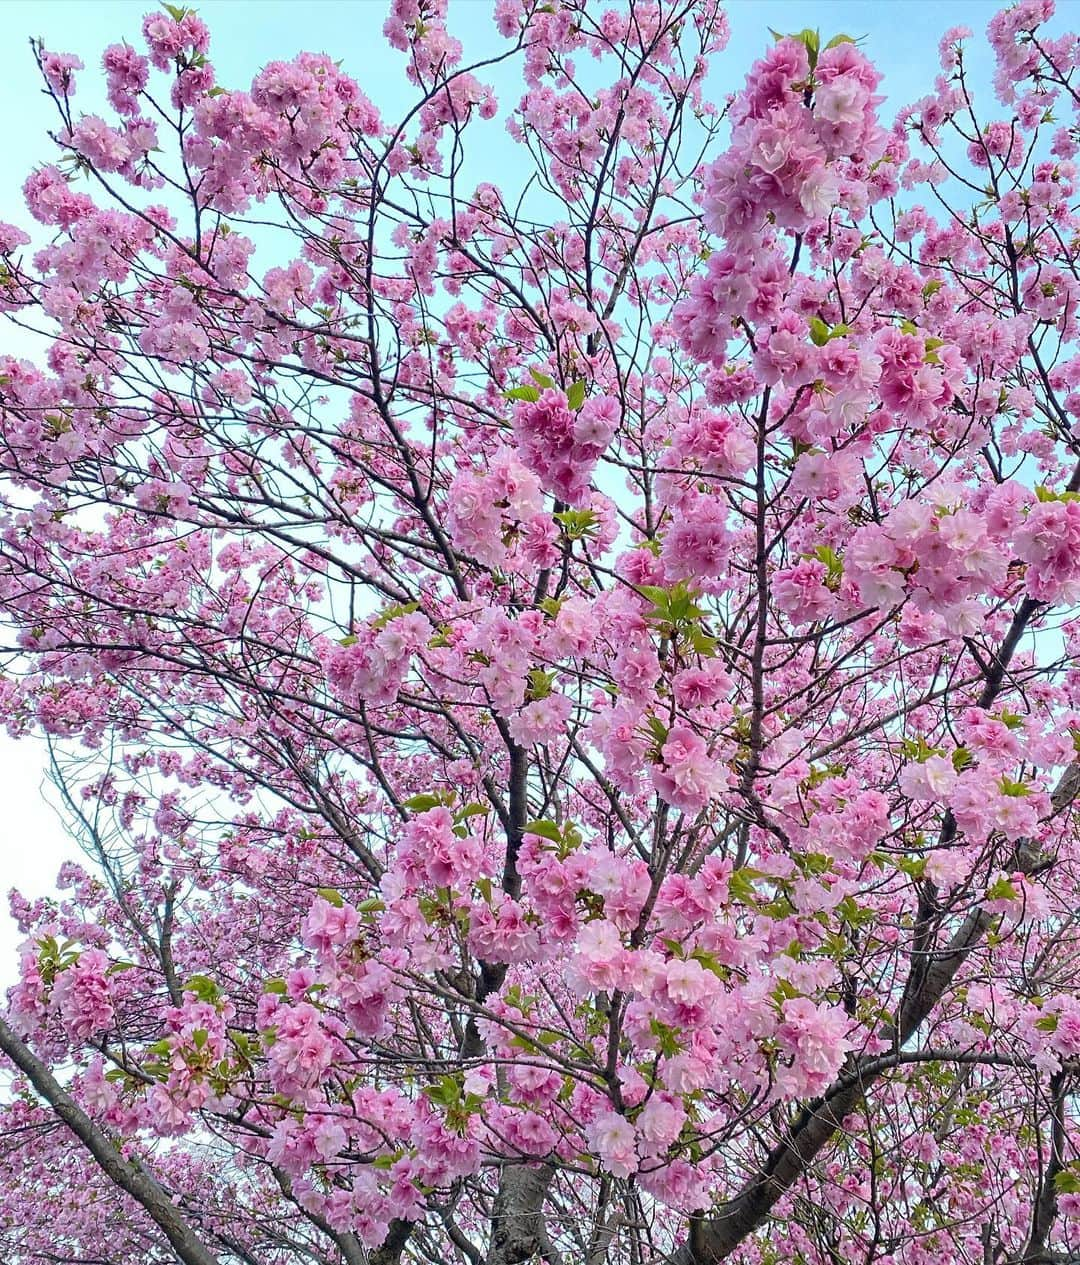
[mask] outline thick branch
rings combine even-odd
[[[369,1265],[397,1265],[401,1258],[402,1253],[411,1235],[414,1223],[396,1219],[391,1222],[387,1236],[382,1245],[370,1254],[367,1258]]]
[[[692,1219],[689,1240],[669,1258],[671,1265],[713,1265],[727,1258],[745,1238],[764,1223],[775,1204],[797,1182],[839,1129],[842,1122],[886,1069],[873,1057],[861,1060],[853,1072],[846,1071],[823,1097],[808,1104],[784,1138],[774,1147],[760,1171],[712,1217]],[[931,954],[918,989],[906,997],[896,1027],[886,1029],[881,1036],[897,1049],[906,1044],[943,997],[970,952],[980,942],[993,921],[993,915],[980,906],[970,911],[943,951]],[[1078,792],[1080,765],[1075,763],[1066,770],[1052,796],[1054,813],[1061,812]],[[1021,840],[1015,850],[1015,869],[1028,874],[1044,861],[1030,841]]]
[[[15,1033],[4,1020],[0,1018],[0,1049],[26,1076],[36,1090],[49,1104],[55,1114],[80,1140],[109,1179],[138,1202],[163,1233],[179,1259],[186,1265],[220,1265],[219,1258],[209,1251],[185,1219],[181,1211],[152,1175],[136,1162],[124,1158],[120,1148],[82,1109],[52,1075],[49,1069]]]
[[[1056,1179],[1064,1165],[1066,1135],[1065,1124],[1065,1077],[1061,1072],[1051,1079],[1051,1132],[1050,1153],[1047,1158],[1038,1195],[1034,1205],[1031,1233],[1022,1258],[1023,1263],[1045,1260],[1047,1243],[1058,1209]]]
[[[527,1262],[540,1261],[548,1265],[560,1265],[560,1257],[549,1240],[542,1210],[555,1170],[549,1165],[526,1166],[504,1167],[500,1177],[499,1188],[495,1198],[490,1242],[486,1265],[523,1265]]]

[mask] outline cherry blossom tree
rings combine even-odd
[[[26,225],[0,227],[0,307],[28,357],[0,356],[0,601],[6,633],[0,711],[10,733],[48,737],[56,783],[87,863],[65,865],[53,899],[12,902],[25,942],[0,1025],[7,1091],[0,1109],[0,1247],[17,1265],[407,1265],[611,1265],[1027,1263],[1080,1261],[1080,851],[1072,803],[1080,780],[1080,388],[1077,170],[1080,40],[1061,32],[1050,0],[1024,0],[991,21],[995,97],[974,99],[964,29],[948,31],[927,96],[886,119],[870,49],[839,32],[778,34],[731,99],[710,101],[707,60],[726,43],[726,18],[711,0],[497,0],[498,56],[471,66],[439,0],[394,0],[385,29],[414,101],[394,123],[329,56],[268,64],[245,92],[216,82],[206,27],[194,12],[168,6],[103,54],[108,118],[79,109],[80,59],[34,46],[56,112],[55,154],[25,180]],[[500,186],[485,148],[505,117],[525,179]],[[508,80],[525,93],[504,116],[491,84]]]

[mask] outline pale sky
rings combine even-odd
[[[751,61],[771,42],[768,27],[787,32],[815,25],[825,38],[841,32],[866,39],[862,46],[883,72],[888,110],[929,92],[937,68],[937,42],[946,27],[965,23],[977,33],[968,59],[979,87],[988,87],[990,59],[981,35],[999,4],[984,0],[800,0],[734,0],[727,6],[733,34],[728,49],[713,62],[712,95],[718,101],[740,84]],[[244,87],[267,60],[286,59],[302,50],[326,52],[342,63],[386,117],[394,117],[410,98],[401,56],[384,46],[380,32],[388,7],[384,0],[205,0],[195,6],[212,30],[211,56],[221,84]],[[102,108],[96,69],[104,46],[125,39],[139,47],[141,15],[153,6],[145,0],[6,0],[3,6],[5,48],[0,79],[0,115],[5,121],[3,174],[0,178],[0,219],[27,226],[19,189],[33,165],[51,156],[45,132],[57,123],[54,108],[42,92],[27,40],[40,35],[50,50],[77,53],[86,64],[75,101],[90,112]],[[7,915],[6,892],[13,886],[32,896],[51,891],[61,859],[77,853],[43,794],[44,765],[42,748],[30,739],[16,743],[0,734],[0,780],[4,809],[0,834],[0,987],[14,980],[16,932]],[[450,29],[465,43],[466,55],[481,56],[503,47],[491,21],[490,0],[450,0]],[[28,347],[15,345],[6,329],[0,341],[2,351],[28,354]],[[498,84],[504,105],[516,100],[516,84]]]

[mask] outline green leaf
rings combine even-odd
[[[586,536],[594,535],[599,522],[599,517],[595,510],[588,509],[576,509],[556,512],[553,516],[563,527],[569,540],[581,539]]]
[[[807,50],[810,70],[814,70],[816,66],[820,49],[820,35],[818,31],[810,28],[805,28],[800,32],[790,37],[803,43]]]
[[[182,21],[189,11],[186,8],[178,7],[168,3],[164,3],[162,7],[178,23]]]
[[[901,740],[901,750],[905,757],[919,763],[923,763],[932,756],[941,756],[945,754],[944,748],[929,746],[921,734],[914,739],[905,738]]]
[[[1025,784],[1003,776],[1000,780],[1000,786],[1003,796],[1014,798],[1025,798],[1031,795],[1030,787]]]
[[[669,588],[650,585],[637,585],[637,592],[655,603],[653,609],[646,613],[646,618],[670,625],[674,628],[686,627],[705,617],[706,613],[696,605],[697,591],[682,580]]]
[[[673,1057],[679,1053],[681,1049],[678,1030],[669,1026],[658,1020],[654,1019],[650,1021],[650,1032],[657,1040],[659,1053],[665,1057]]]
[[[841,555],[833,548],[827,545],[818,545],[813,552],[813,557],[825,565],[826,569],[825,583],[828,588],[833,589],[839,586],[843,576],[843,563]]]
[[[830,39],[825,48],[826,51],[845,43],[855,44],[857,41],[852,37],[844,33],[840,33]]]
[[[754,884],[755,878],[760,877],[760,873],[750,867],[742,867],[732,873],[728,881],[728,891],[731,899],[742,904],[756,903],[757,894]]]
[[[964,747],[958,747],[953,751],[951,759],[954,768],[957,773],[975,764],[974,757],[968,749]]]
[[[1059,1016],[1056,1014],[1048,1014],[1039,1018],[1035,1024],[1036,1029],[1045,1032],[1052,1033],[1056,1031],[1059,1023]]]
[[[895,859],[895,865],[898,870],[914,879],[922,879],[925,873],[927,865],[927,857],[912,857],[902,856]]]
[[[792,1000],[802,996],[799,990],[789,981],[785,979],[779,979],[773,989],[771,994],[775,1001],[781,1005],[788,1000]]]
[[[420,793],[403,801],[403,806],[413,812],[420,813],[445,805],[444,797],[437,793]]]
[[[808,791],[813,790],[832,778],[841,777],[846,773],[846,765],[831,763],[820,767],[811,766],[810,772],[803,780],[801,784]]]
[[[380,898],[373,897],[362,900],[357,907],[359,913],[375,913],[385,911],[385,904]]]
[[[716,638],[706,633],[700,627],[692,627],[689,632],[689,641],[694,651],[702,657],[711,657],[715,656],[719,644]]]
[[[580,409],[585,401],[586,383],[584,379],[579,379],[572,383],[567,393],[567,402],[570,409],[576,411]]]
[[[326,901],[335,908],[342,908],[344,905],[344,899],[341,893],[337,889],[326,887],[317,889],[317,895]]]
[[[411,614],[419,610],[420,605],[417,601],[403,604],[398,603],[386,608],[373,622],[373,626],[380,629],[384,628],[395,619]]]
[[[842,921],[850,926],[857,927],[864,926],[874,918],[873,911],[859,905],[853,896],[849,894],[837,905],[837,911]]]
[[[510,389],[503,393],[503,398],[512,401],[518,401],[535,402],[539,400],[540,396],[540,392],[536,387],[526,385]]]
[[[191,992],[201,1001],[211,1003],[216,1001],[219,995],[218,985],[211,979],[205,975],[195,974],[183,986],[183,991]]]
[[[281,978],[272,978],[265,981],[262,988],[263,993],[267,994],[284,995],[287,993],[287,985],[285,980]]]
[[[995,881],[988,889],[986,893],[986,899],[996,901],[1019,901],[1020,895],[1015,886],[1009,879],[1002,877]]]
[[[550,696],[555,682],[555,674],[539,668],[530,669],[527,677],[528,683],[526,698],[530,701],[538,701]]]
[[[1055,1175],[1054,1180],[1055,1190],[1060,1194],[1069,1194],[1080,1193],[1080,1176],[1073,1169],[1064,1169]]]
[[[821,347],[828,343],[830,336],[830,332],[829,327],[823,319],[817,316],[813,316],[809,322],[809,331],[811,340],[815,346]]]
[[[721,964],[714,954],[702,949],[696,949],[691,956],[695,960],[700,963],[703,968],[709,971],[723,981],[730,977],[730,970]]]
[[[443,1075],[437,1084],[425,1087],[422,1091],[431,1101],[449,1107],[458,1102],[461,1096],[461,1087],[457,1079],[450,1075]]]
[[[524,828],[524,832],[532,834],[556,843],[562,843],[562,833],[558,825],[553,821],[546,819],[529,821]]]
[[[529,372],[535,383],[542,389],[552,389],[556,385],[554,379],[549,376],[534,369],[530,369]]]
[[[666,602],[668,594],[667,589],[661,586],[649,585],[639,585],[636,590],[643,596],[657,605]]]

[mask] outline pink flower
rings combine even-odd
[[[552,693],[543,698],[525,704],[509,722],[509,729],[515,741],[523,747],[552,744],[568,736],[568,724],[573,708],[573,702],[569,697],[558,693]]]
[[[661,1152],[667,1149],[679,1136],[686,1118],[686,1113],[679,1101],[672,1095],[654,1094],[645,1105],[637,1117],[636,1126],[639,1136],[650,1148]]]
[[[503,1123],[503,1130],[510,1145],[529,1155],[540,1156],[548,1154],[554,1147],[558,1139],[556,1131],[544,1117],[532,1111],[510,1112]]]
[[[627,1179],[637,1171],[639,1161],[635,1147],[636,1136],[634,1126],[622,1116],[611,1111],[597,1117],[586,1126],[586,1136],[590,1146],[597,1154],[604,1169],[619,1178]]]
[[[716,990],[716,977],[695,960],[673,959],[667,963],[665,974],[665,984],[667,995],[672,1001],[689,1005],[694,1005],[707,997]]]
[[[905,766],[900,775],[900,788],[904,795],[912,799],[930,801],[943,802],[956,784],[957,775],[951,760],[935,755],[920,763],[910,763]]]
[[[43,51],[41,55],[42,71],[48,83],[59,95],[70,96],[75,93],[75,80],[74,71],[84,69],[84,64],[80,58],[72,54],[47,52]]]
[[[828,618],[835,605],[835,597],[824,584],[827,569],[821,562],[814,560],[803,560],[794,567],[778,571],[773,578],[773,592],[778,607],[789,615],[795,625],[822,621]]]
[[[659,794],[665,801],[681,811],[693,814],[699,812],[719,790],[723,784],[723,770],[709,754],[704,739],[687,726],[677,724],[669,732],[661,750],[662,763],[650,766],[650,777]]]
[[[687,497],[680,505],[672,525],[665,534],[661,557],[667,577],[671,580],[721,576],[725,571],[730,551],[731,537],[727,525],[727,506],[718,497],[696,493]]]
[[[579,933],[575,954],[569,965],[567,979],[570,986],[583,995],[593,992],[608,991],[621,987],[628,964],[629,956],[618,929],[605,919],[596,919],[587,923]]]
[[[803,180],[798,193],[799,203],[808,216],[814,219],[825,219],[836,205],[839,198],[840,183],[837,174],[822,164],[815,169]]]
[[[332,955],[335,948],[345,947],[354,941],[359,925],[359,915],[353,907],[347,904],[337,907],[322,897],[317,897],[303,926],[303,943],[325,958]]]
[[[840,1011],[815,1004],[810,998],[801,997],[786,1000],[782,1005],[783,1020],[777,1030],[777,1038],[789,1052],[792,1061],[789,1067],[777,1070],[777,1084],[783,1093],[806,1097],[822,1092],[835,1077],[851,1044],[846,1035],[847,1019]]]
[[[721,661],[717,659],[710,659],[699,668],[686,668],[677,673],[673,679],[675,696],[680,707],[690,709],[712,705],[731,694],[734,689],[734,682]]]
[[[417,814],[404,827],[399,853],[405,874],[422,883],[426,882],[440,888],[462,889],[468,886],[478,874],[482,860],[482,849],[478,840],[469,835],[463,837],[455,833],[455,821],[449,809],[439,806]]]
[[[842,75],[818,86],[814,95],[814,115],[831,123],[845,125],[855,124],[861,121],[868,94],[862,84],[853,77]]]
[[[76,962],[58,974],[53,990],[53,1000],[58,1008],[65,1027],[77,1040],[88,1040],[109,1027],[114,1016],[107,974],[111,964],[108,955],[97,949],[87,949],[80,953]]]
[[[601,453],[611,440],[619,423],[621,413],[618,401],[608,397],[597,397],[586,401],[577,413],[570,410],[565,393],[554,388],[542,390],[537,401],[521,401],[515,406],[513,417],[514,433],[524,464],[538,476],[545,489],[572,505],[581,504],[587,497],[592,471]]]
[[[708,1207],[711,1200],[711,1174],[708,1168],[700,1164],[693,1164],[684,1158],[678,1157],[641,1169],[637,1179],[642,1188],[659,1201],[687,1213],[699,1211]]]
[[[1026,580],[1029,593],[1039,600],[1054,601],[1064,594],[1066,600],[1073,600],[1080,587],[1080,502],[1047,501],[1034,503],[1022,528],[1016,533],[1015,548],[1017,556],[1028,564]]]
[[[272,1081],[277,1091],[290,1096],[303,1095],[315,1086],[332,1061],[333,1045],[326,1033],[322,1030],[319,1012],[307,1002],[294,1006],[280,1008],[275,1017],[274,1039],[269,1056],[269,1068]]]

